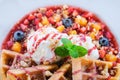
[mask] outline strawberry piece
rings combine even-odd
[[[28,20],[32,20],[35,19],[35,16],[31,14],[28,16]]]
[[[42,14],[40,13],[38,13],[37,16],[40,20],[42,18]]]
[[[40,21],[39,19],[35,19],[35,25],[39,25]]]
[[[51,9],[47,11],[46,10],[46,15],[47,17],[51,17],[54,13],[52,9]]]
[[[27,29],[27,25],[21,24],[20,26],[23,31],[26,31]]]
[[[120,63],[120,58],[117,58],[117,62]]]
[[[74,10],[74,8],[70,7],[68,9],[69,14],[70,12],[71,14]]]
[[[74,23],[72,29],[76,29],[80,28],[79,24]]]
[[[55,22],[53,18],[52,17],[48,17],[50,18],[48,19],[51,24],[55,24]]]
[[[26,25],[30,24],[29,23],[29,22],[26,18],[23,23]]]
[[[99,52],[100,58],[104,58],[106,53],[106,51],[104,50],[99,50]]]
[[[87,29],[84,27],[83,26],[80,30],[81,33],[85,33]]]
[[[8,48],[12,47],[13,43],[13,41],[11,40],[7,42],[7,44]]]

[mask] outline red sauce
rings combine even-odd
[[[92,48],[88,50],[88,55],[90,55],[92,51],[96,49],[96,46],[92,47]]]
[[[76,70],[78,71],[75,71],[71,74],[75,75],[79,73],[80,73],[81,70]]]

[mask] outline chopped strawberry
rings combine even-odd
[[[27,25],[21,24],[20,26],[23,31],[26,31],[27,29]]]
[[[49,17],[48,19],[51,24],[55,24],[55,22],[53,18],[54,17]]]
[[[77,16],[78,14],[78,13],[75,9],[72,14],[73,16]]]
[[[69,14],[70,12],[71,14],[74,10],[74,8],[70,7],[68,9]]]
[[[118,64],[116,62],[113,62],[112,66],[114,67]]]
[[[74,23],[72,29],[76,29],[80,28],[79,24]]]
[[[46,15],[47,17],[51,17],[54,13],[52,9],[51,9],[47,11],[46,10]]]
[[[86,18],[91,17],[93,17],[93,13],[89,12],[85,13],[82,15],[82,16]]]
[[[99,52],[100,58],[104,58],[106,53],[106,51],[104,50],[99,50]]]
[[[56,26],[61,26],[62,24],[62,22],[58,22],[57,21]]]
[[[11,40],[7,42],[7,44],[8,48],[12,47],[13,43],[13,41]]]
[[[120,63],[120,58],[117,58],[117,62]]]
[[[42,14],[40,13],[38,13],[37,16],[40,20],[42,18]]]
[[[30,24],[29,23],[29,22],[26,18],[23,23],[26,25]]]
[[[35,25],[39,25],[40,21],[40,19],[35,19]]]
[[[35,19],[35,16],[31,14],[28,16],[28,20],[32,20]]]
[[[104,80],[111,80],[111,76],[108,76],[108,78]]]
[[[82,27],[80,30],[81,33],[85,33],[87,29],[85,28],[87,27]]]

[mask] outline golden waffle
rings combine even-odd
[[[0,68],[0,74],[2,79],[5,80],[6,80],[6,73],[9,69],[12,64],[14,59],[16,55],[20,55],[20,54],[12,51],[6,50],[2,50],[1,56],[0,60],[1,58],[0,63],[1,63]]]
[[[113,65],[113,63],[111,62],[102,61],[98,60],[93,60],[85,58],[79,58],[75,59],[72,59],[72,70],[73,80],[119,80],[120,78],[120,64]]]
[[[45,73],[45,71],[53,70],[53,69],[57,68],[57,65],[41,65],[33,67],[32,67],[21,69],[16,69],[8,70],[7,75],[7,80],[46,80]]]
[[[53,64],[49,65],[35,65],[34,62],[33,63],[29,57],[26,57],[19,53],[17,53],[13,51],[6,50],[2,50],[0,63],[1,63],[0,68],[0,76],[1,80],[19,80],[19,78],[23,80],[30,80],[30,77],[32,80],[32,77],[36,77],[36,75],[40,76],[41,74],[41,76],[45,74],[42,74],[46,72],[44,71],[54,70],[58,68],[58,66]],[[27,64],[30,64],[26,66],[26,65],[24,62],[22,62],[27,60],[31,61]],[[21,63],[21,60],[23,65],[25,65],[25,66],[22,66],[18,63]],[[28,74],[27,72],[29,72],[29,76]],[[43,80],[43,78],[41,79]]]
[[[68,70],[70,68],[70,64],[66,63],[68,64],[63,64],[52,76],[47,80],[67,80],[64,75]]]

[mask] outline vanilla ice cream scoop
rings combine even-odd
[[[45,63],[43,62],[53,63],[53,62],[57,61],[57,57],[55,55],[54,50],[57,46],[61,46],[62,44],[62,43],[60,39],[63,38],[68,38],[68,35],[64,33],[59,33],[56,29],[51,27],[48,27],[43,29],[38,30],[32,34],[28,37],[27,46],[28,53],[29,53],[34,61],[38,64],[43,63],[41,62]]]
[[[84,47],[88,50],[88,54],[87,57],[93,59],[98,59],[99,57],[98,51],[94,44],[92,43],[92,39],[89,37],[81,34],[79,35],[72,35],[68,36],[66,33],[62,33],[58,32],[55,28],[51,27],[45,27],[41,28],[38,30],[32,33],[28,36],[27,45],[27,50],[28,54],[30,54],[33,60],[38,64],[44,63],[45,62],[49,63],[53,63],[59,60],[57,56],[55,55],[54,51],[56,47],[63,45],[61,41],[61,38],[66,38],[72,41],[73,44],[80,45]]]

